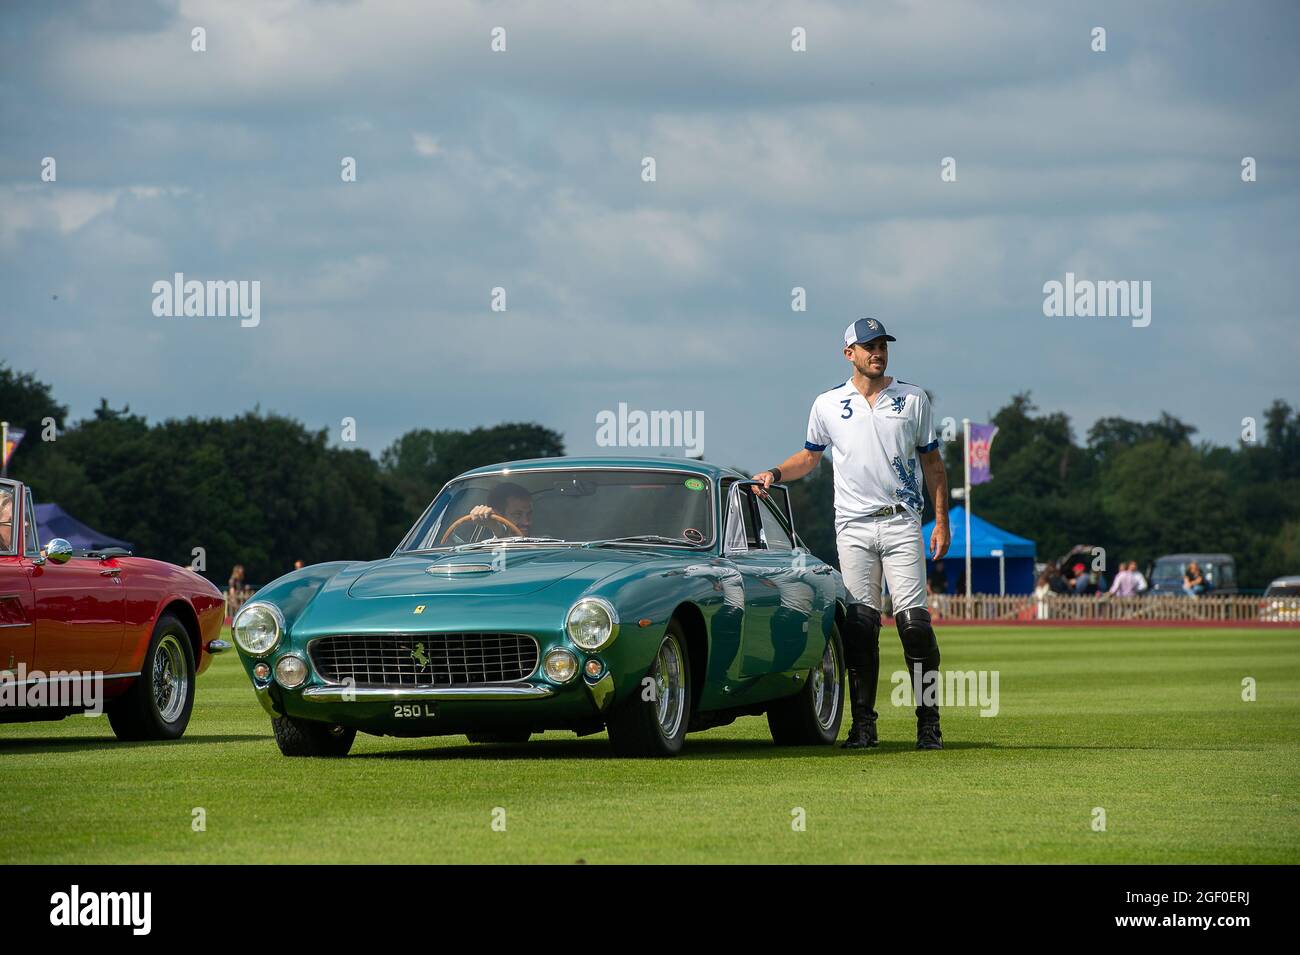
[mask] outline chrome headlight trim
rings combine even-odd
[[[542,659],[541,666],[542,671],[548,680],[561,685],[571,683],[579,677],[581,670],[581,662],[576,653],[565,647],[554,647],[546,652]],[[551,669],[551,662],[553,660],[565,660],[572,666],[572,671],[567,678],[553,673]]]
[[[619,616],[612,603],[603,598],[588,596],[580,599],[573,604],[566,615],[565,622],[565,631],[571,641],[581,649],[587,652],[595,652],[606,648],[617,638],[619,631]],[[573,632],[573,618],[577,612],[587,606],[594,606],[600,608],[608,618],[608,627],[604,636],[595,643],[583,643]]]
[[[243,606],[232,623],[232,635],[240,650],[251,656],[260,657],[271,653],[280,643],[286,631],[286,626],[282,612],[274,604],[263,601],[253,601]],[[275,637],[271,643],[265,647],[248,645],[241,637],[240,627],[244,618],[254,610],[265,611],[269,613],[276,627]]]
[[[295,689],[305,684],[310,676],[311,670],[310,666],[304,657],[296,653],[286,653],[278,659],[273,670],[273,675],[276,683],[285,689]],[[296,682],[291,683],[286,680],[280,666],[288,661],[294,661],[302,666],[302,678]]]

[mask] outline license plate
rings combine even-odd
[[[414,703],[412,704],[393,704],[393,717],[400,719],[420,719],[437,717],[437,705],[433,703]]]

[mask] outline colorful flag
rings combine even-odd
[[[969,471],[970,475],[969,484],[974,485],[991,481],[990,460],[990,447],[998,430],[997,426],[989,424],[975,424],[970,424]]]
[[[5,431],[6,437],[4,446],[2,450],[2,458],[0,458],[0,467],[7,466],[14,451],[25,435],[25,429],[14,428],[10,427]]]

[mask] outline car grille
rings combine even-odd
[[[539,654],[538,642],[526,634],[472,632],[468,633],[439,633],[405,636],[383,635],[347,635],[324,637],[312,642],[309,651],[317,673],[328,682],[342,683],[350,678],[356,686],[385,687],[430,687],[467,686],[516,682],[529,676],[536,667]]]

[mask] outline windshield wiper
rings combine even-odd
[[[593,547],[622,544],[657,543],[696,548],[707,546],[704,542],[697,543],[681,538],[675,538],[661,535],[650,534],[646,535],[636,535],[586,542],[583,547]]]
[[[513,536],[512,537],[496,538],[458,545],[452,549],[457,552],[474,548],[491,547],[506,543],[569,543],[562,539],[550,537],[535,537]]]

